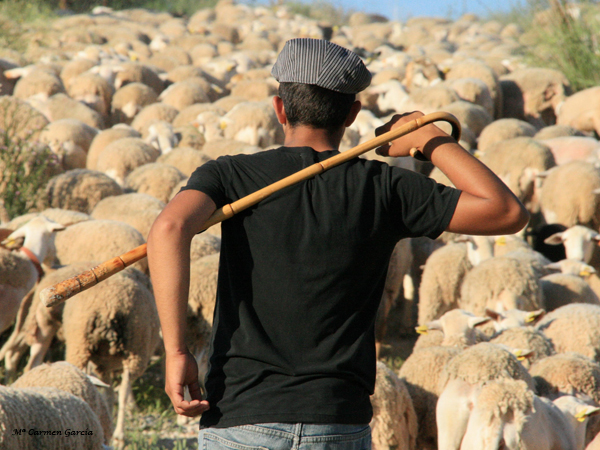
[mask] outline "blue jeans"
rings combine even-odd
[[[371,450],[371,431],[369,425],[317,424],[305,424],[267,423],[268,424],[247,425],[225,428],[207,428],[199,431],[199,450],[356,450]]]

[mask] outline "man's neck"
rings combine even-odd
[[[287,147],[310,147],[319,152],[338,149],[344,132],[344,127],[341,127],[338,132],[333,132],[323,129],[317,129],[310,127],[304,126],[288,127],[290,126],[284,127],[285,135],[284,145]]]

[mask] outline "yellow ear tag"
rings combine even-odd
[[[429,330],[428,329],[427,325],[422,325],[415,328],[417,333],[420,334],[427,334]]]
[[[526,323],[530,323],[534,321],[536,317],[534,314],[528,314],[526,319]]]
[[[221,121],[219,125],[220,129],[223,130],[227,127],[227,123],[225,121]]]
[[[582,277],[586,277],[592,274],[589,271],[585,270],[584,270],[580,272],[580,276]]]
[[[586,420],[587,414],[587,408],[579,412],[575,415],[575,417],[579,422],[583,422]]]
[[[496,244],[502,246],[506,245],[506,238],[504,237],[498,237],[500,238],[496,239]]]

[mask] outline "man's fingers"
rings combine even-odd
[[[188,385],[189,393],[192,400],[202,400],[202,391],[199,382],[195,382]]]
[[[193,417],[197,416],[201,414],[210,408],[208,401],[204,400],[193,400],[191,401],[183,401],[176,405],[174,405],[174,409],[177,414],[189,417]]]
[[[389,154],[390,144],[386,144],[376,149],[376,153],[381,156],[388,156]]]

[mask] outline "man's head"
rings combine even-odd
[[[272,75],[280,82],[279,93],[285,112],[287,125],[294,127],[301,125],[334,131],[346,124],[348,117],[356,108],[355,102],[356,94],[370,85],[371,75],[358,55],[344,48],[325,40],[300,38],[287,41],[272,70]]]

